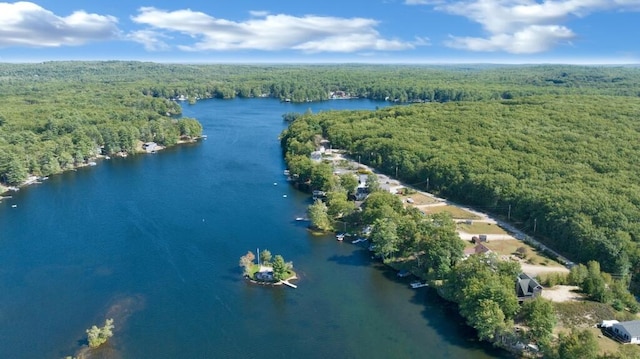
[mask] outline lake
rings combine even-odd
[[[496,358],[505,354],[475,340],[475,332],[463,324],[455,309],[439,300],[428,288],[410,290],[407,279],[398,279],[394,272],[371,260],[366,248],[335,240],[334,236],[313,237],[295,217],[304,216],[310,197],[286,184],[278,136],[285,127],[282,113],[342,109],[371,109],[389,104],[364,100],[342,100],[300,104],[284,103],[271,99],[203,100],[194,105],[183,104],[184,116],[199,118],[209,139],[195,144],[182,145],[153,154],[101,161],[96,165],[52,177],[43,183],[27,187],[0,203],[0,358],[60,358],[76,354],[86,341],[86,329],[113,317],[115,321],[114,338],[87,356],[93,358],[410,358]],[[242,279],[239,258],[247,252],[266,249],[293,262],[299,276],[298,289],[284,287],[272,288],[249,284]]]

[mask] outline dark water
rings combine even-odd
[[[289,105],[266,99],[238,100],[211,100],[184,107],[184,115],[200,119],[209,140],[155,154],[103,161],[97,166],[55,176],[44,183],[25,188],[0,204],[0,358],[59,358],[77,353],[86,339],[85,329],[112,316],[115,320],[115,337],[89,357],[114,358],[486,358],[500,355],[474,340],[474,333],[462,324],[460,318],[427,290],[412,290],[392,272],[370,261],[368,253],[355,245],[335,241],[332,237],[312,237],[295,218],[304,214],[309,198],[286,185],[282,172],[284,167],[277,138],[284,126],[280,114],[291,111],[351,108],[373,108],[384,104],[361,100]],[[239,256],[258,247],[292,260],[300,276],[299,288],[267,288],[244,283],[238,264]]]

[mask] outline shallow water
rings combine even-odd
[[[103,161],[97,165],[53,177],[43,183],[25,188],[0,204],[0,358],[59,358],[77,353],[85,342],[85,329],[112,316],[115,320],[115,336],[104,346],[93,352],[92,357],[109,358],[416,358],[489,358],[504,355],[474,340],[475,333],[464,325],[456,313],[426,288],[413,290],[393,272],[373,262],[365,249],[346,242],[338,242],[331,236],[313,238],[295,217],[304,215],[310,197],[286,185],[278,137],[283,128],[282,113],[342,109],[370,109],[387,104],[360,100],[297,104],[283,103],[270,99],[205,100],[193,105],[184,105],[184,115],[201,120],[209,139],[196,144],[184,145],[155,154]],[[292,261],[299,275],[298,288],[265,288],[242,281],[238,257],[259,247]]]

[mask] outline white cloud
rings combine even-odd
[[[269,13],[268,11],[250,11],[250,15],[254,17],[264,17],[270,14]]]
[[[512,34],[497,34],[487,38],[461,37],[451,37],[451,40],[445,42],[446,46],[474,51],[492,52],[497,51],[504,51],[515,54],[532,54],[546,51],[558,43],[572,39],[575,35],[571,30],[563,26],[551,25],[544,26],[536,25],[532,25],[527,27]]]
[[[86,13],[82,11],[77,11],[66,17],[59,16],[31,2],[21,2],[11,3],[1,2],[0,7],[0,47],[18,46],[37,47],[57,47],[67,45],[80,45],[90,42],[118,38],[117,18],[111,16]]]
[[[293,49],[305,52],[334,52],[349,53],[363,51],[393,51],[411,49],[417,46],[424,45],[424,41],[409,42],[396,39],[385,39],[375,29],[378,24],[377,20],[362,18],[344,18],[308,15],[300,17],[283,14],[271,14],[260,11],[250,12],[251,18],[241,22],[215,18],[207,14],[188,9],[173,11],[165,11],[150,7],[139,8],[139,14],[131,19],[137,23],[147,25],[155,31],[177,32],[195,39],[192,44],[178,46],[179,49],[187,51],[228,50],[255,50],[272,51]]]
[[[149,30],[141,30],[139,31],[135,31],[128,34],[127,38],[133,41],[143,44],[145,49],[148,51],[165,51],[170,49],[170,46],[162,39],[166,39],[171,38],[166,35],[155,31]]]
[[[452,47],[474,51],[503,51],[511,53],[530,53],[545,52],[562,43],[567,43],[577,35],[570,29],[563,25],[570,17],[585,17],[594,12],[614,10],[631,11],[640,10],[640,0],[543,0],[539,2],[535,0],[475,0],[455,1],[449,0],[433,7],[437,10],[465,17],[481,25],[487,33],[487,37],[463,37],[453,36],[445,44]],[[405,0],[407,4],[429,3],[429,0]]]

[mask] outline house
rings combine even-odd
[[[615,323],[608,329],[609,331],[615,338],[624,343],[640,344],[640,320],[633,320],[635,321],[630,321]]]
[[[363,201],[368,195],[369,190],[365,187],[357,187],[355,195],[355,199],[358,201]]]
[[[313,200],[315,201],[319,199],[322,200],[326,198],[326,192],[318,190],[313,190],[312,195]]]
[[[465,249],[464,252],[465,257],[476,254],[484,254],[491,253],[492,251],[482,243],[478,243],[476,246],[469,248]]]
[[[516,282],[516,294],[520,303],[526,300],[532,299],[540,295],[542,291],[543,287],[532,277],[525,273],[522,273],[518,275]]]
[[[157,149],[158,151],[158,147],[157,143],[153,142],[145,142],[144,144],[143,142],[142,149],[144,150],[148,153],[151,153],[156,151]]]

